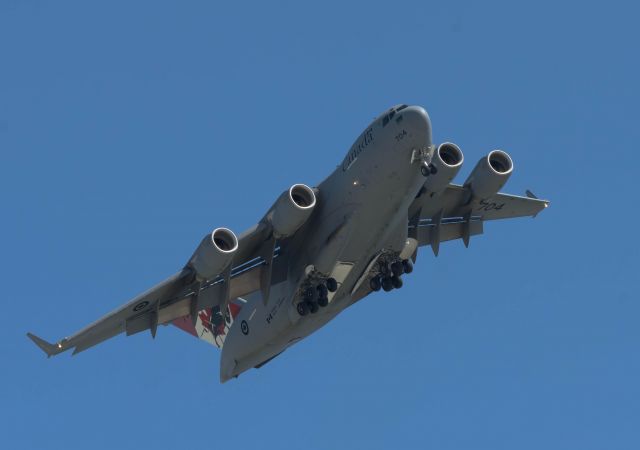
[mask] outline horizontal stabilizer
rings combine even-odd
[[[63,350],[62,345],[58,344],[52,344],[37,336],[31,333],[27,333],[27,336],[39,347],[47,354],[47,357],[61,353]]]

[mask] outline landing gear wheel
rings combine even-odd
[[[299,302],[296,307],[298,312],[300,316],[304,316],[308,314],[309,310],[306,302]]]
[[[391,270],[393,274],[397,277],[401,276],[404,272],[404,268],[402,262],[398,261],[396,261],[391,264]]]
[[[317,290],[312,287],[308,287],[304,292],[304,296],[305,300],[309,302],[313,302],[316,300],[317,296]]]
[[[413,270],[413,263],[409,260],[406,259],[402,261],[403,269],[404,269],[404,273],[408,274],[412,272]]]
[[[403,282],[401,278],[398,276],[394,276],[390,278],[394,289],[399,289],[403,286]]]
[[[393,285],[392,278],[387,276],[382,278],[382,289],[386,292],[388,292],[392,290],[393,289]]]
[[[376,276],[370,279],[370,288],[373,289],[371,290],[376,292],[380,290],[382,286],[382,282],[381,281],[380,276]]]
[[[433,175],[437,174],[438,170],[436,166],[433,164],[429,164],[429,169],[431,174]]]
[[[326,281],[326,286],[329,292],[334,292],[337,290],[338,286],[337,281],[333,278],[328,278]]]
[[[308,306],[311,313],[314,314],[319,310],[319,306],[318,303],[314,302],[312,303],[308,303]]]
[[[320,298],[327,297],[328,293],[328,289],[324,284],[320,284],[317,286],[318,296]]]
[[[328,299],[325,295],[324,297],[320,297],[317,304],[321,307],[326,307],[328,304]]]
[[[429,167],[424,164],[420,167],[421,173],[424,177],[428,177],[429,176],[431,172]]]

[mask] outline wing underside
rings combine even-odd
[[[469,194],[463,186],[450,183],[441,193],[432,195],[427,194],[418,196],[411,205],[408,212],[408,237],[416,240],[418,246],[430,246],[435,255],[439,254],[440,243],[444,242],[461,239],[465,246],[469,246],[471,236],[484,234],[484,221],[524,217],[534,217],[549,205],[549,201],[538,199],[528,191],[526,197],[508,194],[499,193],[487,198],[469,198]],[[371,289],[368,282],[360,282],[352,297],[353,304],[370,293]],[[363,281],[372,275],[366,272],[363,276]],[[417,249],[413,256],[414,261],[417,255]]]
[[[487,198],[473,198],[468,201],[468,194],[463,186],[450,184],[443,192],[435,196],[424,195],[420,196],[414,201],[409,210],[409,236],[418,240],[419,245],[431,245],[434,252],[437,256],[440,242],[457,239],[461,239],[468,247],[470,236],[483,234],[483,225],[485,221],[523,217],[534,217],[549,205],[548,201],[535,198],[530,192],[528,197],[499,193]]]
[[[173,323],[189,333],[206,338],[205,333],[210,332],[212,336],[211,343],[220,347],[225,334],[243,303],[242,297],[261,288],[261,284],[264,280],[265,264],[265,257],[261,255],[265,238],[260,227],[254,227],[241,235],[239,239],[239,247],[235,257],[240,263],[233,266],[227,279],[222,274],[204,283],[194,282],[193,277],[184,270],[172,276],[110,313],[82,329],[73,335],[51,343],[31,333],[26,333],[29,338],[50,357],[71,349],[76,354],[124,332],[127,336],[149,330],[154,338],[158,326]],[[286,264],[285,258],[279,258],[280,249],[276,247],[269,261],[273,261],[273,266]],[[221,314],[221,308],[226,309],[225,314]]]

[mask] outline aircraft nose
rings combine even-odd
[[[425,109],[419,106],[409,106],[402,111],[403,119],[405,123],[405,126],[409,128],[414,136],[419,140],[421,144],[431,145],[432,141],[431,128],[431,124],[430,119]]]

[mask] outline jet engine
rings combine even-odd
[[[480,198],[487,198],[492,196],[498,192],[504,185],[513,171],[513,163],[509,155],[505,152],[501,150],[493,150],[486,156],[481,158],[463,185],[469,189],[473,197]]]
[[[310,216],[316,204],[316,197],[314,191],[309,187],[303,184],[295,184],[280,196],[273,207],[268,219],[272,226],[274,236],[278,238],[287,237],[293,235],[306,221]]]
[[[428,169],[430,173],[424,185],[427,191],[432,192],[439,192],[445,188],[457,174],[463,164],[464,158],[461,149],[455,144],[446,141],[438,146],[433,155]]]
[[[188,264],[194,271],[197,279],[202,280],[210,279],[220,274],[232,261],[233,256],[238,248],[238,242],[237,238],[233,232],[226,228],[218,228],[204,238],[190,259]]]

